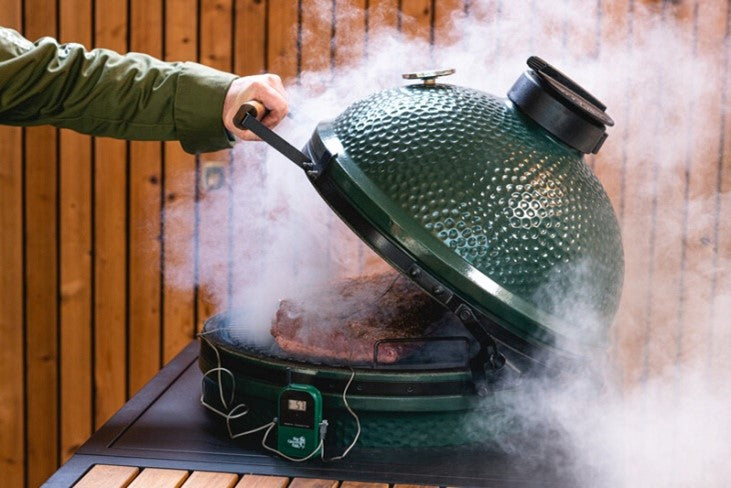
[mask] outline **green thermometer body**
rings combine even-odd
[[[322,421],[322,397],[320,391],[311,385],[291,384],[281,390],[278,397],[277,448],[282,454],[294,458],[304,458],[316,451],[320,445],[319,427]]]

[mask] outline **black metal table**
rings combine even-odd
[[[230,440],[225,431],[224,422],[208,413],[199,403],[201,374],[197,364],[199,345],[194,341],[163,369],[98,431],[43,485],[49,487],[70,487],[95,464],[169,468],[191,470],[262,474],[284,476],[466,487],[535,487],[566,486],[576,484],[568,472],[561,472],[547,461],[532,457],[530,462],[521,456],[482,451],[477,448],[401,449],[354,449],[345,460],[326,463],[319,461],[292,463],[268,454],[258,446],[258,439]]]

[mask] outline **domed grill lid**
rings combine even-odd
[[[457,316],[484,347],[474,369],[499,369],[503,361],[492,339],[516,352],[529,364],[546,358],[542,351],[548,348],[553,356],[580,357],[602,342],[618,302],[623,269],[620,231],[608,197],[577,151],[557,140],[505,100],[477,90],[433,82],[436,76],[447,73],[429,72],[414,75],[425,82],[382,91],[353,104],[335,120],[320,123],[302,154],[249,116],[240,126],[251,130],[303,168],[322,197],[357,234],[391,264],[411,278]],[[577,291],[570,267],[577,262],[584,271],[577,301],[597,312],[596,329],[586,328],[582,317],[572,317],[560,298]],[[591,97],[575,88],[571,91],[598,108]],[[588,108],[576,117],[601,119]]]

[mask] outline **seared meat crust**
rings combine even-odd
[[[356,362],[372,361],[375,344],[377,340],[422,337],[428,334],[430,327],[443,315],[444,309],[410,280],[394,271],[387,273],[363,276],[342,281],[328,288],[315,291],[298,300],[282,300],[272,324],[271,332],[279,346],[284,350],[296,356]],[[407,343],[395,344],[388,343],[379,346],[379,362],[393,363],[415,345]]]

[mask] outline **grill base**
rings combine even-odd
[[[330,424],[325,446],[332,448],[342,448],[351,444],[356,432],[356,423],[342,401],[342,396],[353,371],[355,375],[346,395],[349,404],[359,417],[362,429],[358,445],[364,447],[442,447],[476,443],[496,447],[517,428],[509,406],[516,382],[505,378],[492,384],[487,395],[477,396],[468,367],[426,369],[422,366],[401,369],[318,364],[300,361],[272,354],[268,348],[246,344],[246,333],[240,333],[242,312],[236,312],[237,333],[232,333],[232,315],[220,314],[209,319],[202,334],[199,364],[204,374],[221,365],[232,375],[211,373],[203,380],[203,394],[205,402],[223,412],[248,410],[248,414],[230,421],[232,434],[247,431],[268,423],[276,416],[278,391],[290,383],[311,384],[323,393],[323,416]],[[221,398],[232,399],[226,407]]]

